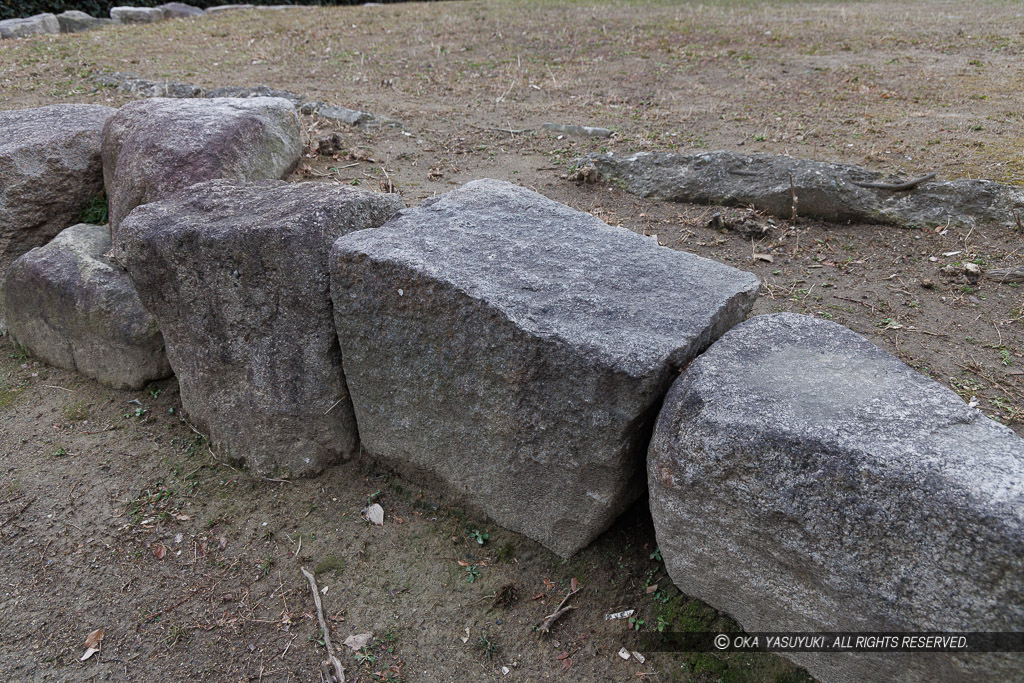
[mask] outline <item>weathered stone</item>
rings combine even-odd
[[[62,104],[44,107],[0,112],[0,277],[13,260],[30,249],[45,244],[63,229],[76,222],[88,201],[103,190],[100,144],[102,127],[116,110],[105,106],[78,104]]]
[[[596,171],[602,178],[619,182],[629,191],[638,195],[672,201],[751,207],[784,218],[793,217],[793,193],[796,192],[796,215],[841,223],[860,222],[917,228],[944,225],[971,227],[980,223],[1014,225],[1013,212],[1024,213],[1024,189],[983,180],[924,181],[906,190],[885,189],[877,186],[900,186],[899,182],[888,183],[880,174],[854,165],[836,164],[759,154],[745,156],[722,150],[696,155],[665,153],[637,153],[627,157],[604,154],[589,155],[577,162],[581,169]],[[593,178],[595,174],[584,172],[578,176]]]
[[[365,126],[374,121],[373,115],[360,111],[316,101],[304,103],[300,111],[305,114],[311,114],[335,123],[343,123],[354,126]]]
[[[103,225],[79,224],[66,229],[48,244],[25,253],[10,266],[4,282],[4,311],[12,340],[33,355],[54,366],[76,371],[115,389],[140,389],[150,382],[171,375],[156,319],[143,308],[126,272],[103,256],[111,249],[109,230]]]
[[[251,9],[255,9],[255,6],[251,4],[228,4],[209,7],[205,10],[208,14],[212,14],[231,11]]]
[[[158,22],[164,20],[164,14],[160,9],[153,7],[142,7],[120,6],[110,8],[110,16],[114,23],[121,24],[146,24]]]
[[[298,162],[302,146],[297,114],[292,104],[281,98],[217,99],[175,99],[153,98],[124,105],[104,128],[102,149],[104,179],[109,200],[111,230],[115,236],[122,219],[138,205],[166,198],[197,182],[219,178],[242,180],[278,179],[288,174]]]
[[[1020,631],[1024,611],[1024,441],[1006,427],[989,420],[949,391],[840,325],[794,314],[758,316],[731,330],[689,366],[668,393],[653,436],[648,461],[650,501],[659,547],[672,579],[681,590],[731,614],[747,631]],[[973,681],[1017,679],[1024,668],[1023,655],[881,654],[794,653],[786,655],[824,681]]]
[[[102,84],[116,87],[121,91],[140,97],[189,98],[203,97],[202,87],[192,84],[170,81],[154,81],[142,78],[130,73],[113,72],[94,76],[95,80]]]
[[[84,12],[76,10],[68,10],[56,16],[61,33],[74,33],[92,30],[112,24],[113,20],[102,18],[96,18]]]
[[[165,19],[174,18],[189,18],[202,16],[206,13],[204,10],[189,4],[178,2],[171,2],[156,6],[163,14]]]
[[[25,37],[35,35],[60,33],[60,25],[56,16],[50,13],[42,13],[30,17],[10,19],[0,21],[0,39]]]
[[[304,96],[288,91],[276,89],[263,85],[255,86],[227,86],[215,88],[207,93],[205,97],[215,98],[220,97],[241,98],[264,97],[277,97],[287,99],[293,103],[297,108],[302,106],[305,101]]]
[[[350,234],[337,241],[331,255],[332,287],[340,345],[362,441],[369,453],[403,472],[430,475],[501,525],[528,535],[564,557],[587,545],[643,492],[643,454],[657,407],[676,371],[742,317],[753,304],[759,285],[755,276],[690,254],[659,247],[650,240],[505,182],[481,180],[403,213],[376,230]]]
[[[542,128],[551,132],[583,137],[588,137],[605,138],[609,137],[614,133],[609,129],[605,128],[585,126],[569,124],[543,123]]]
[[[256,475],[309,476],[358,450],[358,436],[346,387],[332,315],[327,260],[333,239],[350,231],[376,227],[403,206],[398,196],[366,193],[347,186],[271,181],[242,185],[226,181],[212,181],[189,187],[174,199],[140,206],[123,222],[116,239],[116,258],[126,264],[144,305],[157,316],[166,341],[168,356],[179,380],[183,406],[198,428],[209,435],[215,449],[245,462]]]

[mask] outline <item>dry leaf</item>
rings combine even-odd
[[[86,661],[96,653],[100,651],[99,643],[104,639],[104,633],[102,627],[89,634],[85,642],[86,649],[79,661]]]
[[[461,639],[464,644],[467,643],[470,637],[470,630],[468,626],[465,630],[466,636],[461,638]]]
[[[645,657],[640,653],[636,651],[632,651],[632,655],[640,664],[644,664],[645,662]]]
[[[155,544],[152,548],[153,555],[158,559],[162,560],[166,556],[167,550],[166,546],[159,544]]]
[[[635,611],[634,609],[628,610],[610,614],[606,614],[605,620],[610,620],[623,619],[632,616]]]
[[[367,645],[372,638],[372,633],[362,633],[364,634],[353,635],[348,637],[343,644],[354,651],[358,651]]]
[[[573,661],[571,658],[565,658],[562,663],[562,670],[563,672],[567,671],[571,668]]]
[[[173,517],[179,521],[189,521],[190,519],[189,515],[185,514],[175,514]]]
[[[469,563],[461,560],[459,560],[457,561],[460,566],[465,567],[469,566]]]
[[[558,660],[563,660],[569,657],[569,656],[568,652],[562,652],[555,658]]]
[[[624,647],[623,647],[618,651],[618,655],[623,659],[628,661],[631,656],[630,652]]]
[[[577,580],[574,576],[571,580],[570,584],[571,590],[572,592],[576,592],[578,589],[578,582]]]
[[[658,590],[659,586],[658,584],[654,584],[649,586],[645,589],[646,594],[650,594],[653,593]]]
[[[366,520],[378,526],[382,526],[384,522],[384,510],[379,504],[374,503],[363,510],[363,514]]]
[[[764,261],[769,263],[773,263],[774,259],[772,255],[763,253],[755,253],[751,254],[754,261]]]
[[[226,538],[227,537],[221,536],[218,540],[218,549],[222,550],[226,548],[228,542]]]
[[[543,579],[543,582],[549,590],[553,590],[555,588],[555,584],[551,581],[548,579]]]

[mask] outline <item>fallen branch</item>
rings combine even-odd
[[[335,657],[329,635],[329,631],[324,616],[319,592],[314,575],[303,567],[300,569],[309,582],[317,612],[318,620],[323,633],[324,641],[329,660],[321,663],[321,669],[328,681],[335,683],[345,683],[344,669],[340,661]],[[333,677],[329,670],[333,666]]]
[[[985,277],[1000,282],[1024,282],[1024,266],[1011,266],[1013,267],[991,269],[985,272]]]
[[[575,590],[571,590],[565,597],[554,612],[544,618],[538,627],[538,631],[544,633],[549,633],[551,628],[556,621],[567,612],[577,608],[573,606],[565,606],[569,599],[582,589],[578,588]]]
[[[905,191],[914,189],[919,185],[935,178],[936,174],[934,171],[921,177],[901,183],[880,183],[862,182],[851,180],[853,184],[863,188],[887,190],[892,191]]]

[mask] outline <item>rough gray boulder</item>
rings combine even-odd
[[[183,406],[198,428],[208,435],[216,450],[246,463],[255,474],[290,477],[314,475],[331,463],[356,453],[359,439],[345,383],[334,325],[327,267],[329,248],[339,234],[378,226],[404,205],[397,196],[362,192],[347,186],[269,181],[243,185],[221,180],[193,185],[173,199],[140,206],[122,224],[116,238],[116,258],[126,265],[144,305],[157,316],[165,338],[169,359],[179,380]]]
[[[115,235],[123,218],[138,205],[167,198],[195,183],[218,178],[241,180],[279,179],[288,174],[298,162],[302,146],[298,117],[293,105],[285,99],[256,97],[247,99],[176,99],[154,98],[130,103],[121,107],[104,128],[102,153],[104,179],[109,200],[111,230]]]
[[[656,426],[648,458],[650,501],[659,547],[673,581],[683,591],[731,614],[748,631],[1020,631],[1024,614],[1024,439],[965,404],[959,397],[840,325],[794,314],[759,315],[728,332],[686,370],[668,394]],[[1023,655],[795,654],[786,655],[823,681],[973,681],[1018,679],[1024,667]]]
[[[0,21],[0,39],[25,37],[35,35],[60,33],[60,25],[56,16],[50,13],[42,13],[30,17],[10,19]]]
[[[115,389],[141,389],[150,382],[171,375],[156,319],[144,309],[126,272],[104,257],[111,247],[109,231],[104,225],[79,224],[66,229],[45,246],[36,248],[23,255],[10,266],[4,282],[4,312],[12,340],[32,355],[54,366],[76,371]]]
[[[30,249],[45,244],[64,228],[76,222],[88,201],[103,190],[102,166],[100,155],[101,132],[104,125],[116,110],[104,106],[80,104],[62,104],[44,107],[0,112],[0,277],[13,260]]]
[[[301,107],[305,101],[305,97],[299,94],[270,87],[263,85],[255,86],[225,86],[216,88],[206,93],[206,97],[215,98],[220,97],[241,98],[264,97],[277,97],[287,99],[297,107]]]
[[[197,85],[171,81],[155,81],[142,78],[134,74],[117,72],[94,75],[94,80],[104,85],[116,87],[121,91],[140,97],[189,98],[203,97],[203,89]]]
[[[631,193],[670,201],[750,207],[785,218],[793,217],[793,192],[797,197],[796,209],[799,216],[844,223],[856,222],[886,224],[910,228],[944,225],[970,227],[980,223],[1015,226],[1013,210],[1024,215],[1024,189],[983,180],[923,181],[916,184],[887,181],[878,173],[853,165],[828,163],[762,154],[744,155],[723,151],[695,155],[664,153],[637,153],[627,157],[605,154],[590,155],[577,162],[582,177],[592,178],[594,170],[604,179],[620,183]],[[910,190],[885,189],[910,184]]]
[[[61,33],[74,33],[92,30],[112,24],[112,20],[108,19],[94,17],[84,12],[76,10],[68,10],[56,16],[58,21]]]
[[[162,10],[154,7],[143,7],[119,6],[110,8],[110,16],[114,23],[121,24],[144,24],[155,23],[164,20],[164,14]]]
[[[654,415],[676,372],[728,328],[742,320],[753,303],[760,284],[753,275],[689,254],[659,247],[651,240],[505,182],[480,180],[402,213],[377,230],[349,234],[337,241],[331,255],[332,292],[342,356],[363,444],[371,455],[406,473],[429,476],[505,527],[535,539],[564,557],[593,540],[643,492],[643,458]]]
[[[205,14],[205,10],[189,4],[178,2],[171,2],[156,6],[162,11],[165,19],[174,18],[189,18],[202,16]]]

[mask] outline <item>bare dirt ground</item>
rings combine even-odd
[[[1021,433],[1024,429],[1024,288],[942,274],[941,267],[972,262],[989,269],[1024,261],[1024,230],[1004,228],[901,230],[878,226],[779,221],[756,242],[705,226],[717,209],[644,200],[605,185],[578,186],[564,179],[574,159],[588,151],[731,149],[854,163],[911,177],[935,170],[940,178],[979,177],[1024,185],[1024,7],[1011,1],[613,3],[499,1],[224,13],[212,18],[0,42],[0,107],[11,109],[60,102],[124,103],[128,96],[96,86],[92,74],[122,70],[208,86],[264,84],[394,119],[402,125],[368,130],[338,128],[338,151],[307,157],[293,179],[352,183],[376,190],[390,177],[409,205],[480,176],[509,180],[675,247],[754,271],[765,284],[754,314],[794,310],[844,323]],[[323,654],[312,596],[299,567],[315,568],[335,646],[351,634],[374,633],[366,649],[341,654],[350,681],[580,680],[798,681],[807,675],[772,655],[648,653],[644,663],[616,654],[642,631],[735,628],[724,614],[678,593],[660,564],[645,500],[588,549],[567,561],[365,461],[345,463],[308,482],[257,481],[219,461],[184,421],[174,379],[140,392],[117,392],[26,358],[3,339],[0,377],[0,678],[7,680],[319,680]],[[563,138],[538,128],[546,121],[611,127],[611,140]],[[557,606],[575,578],[583,589],[548,637],[533,628]],[[358,514],[371,497],[384,505],[385,526],[371,527]],[[80,663],[87,634],[104,628],[101,652]],[[634,608],[636,621],[605,621],[604,614]],[[335,129],[307,118],[311,141]]]

